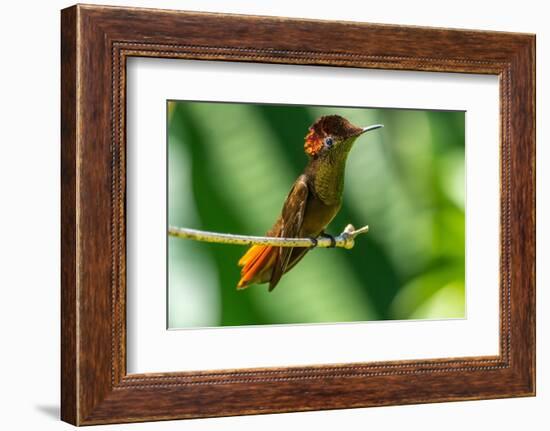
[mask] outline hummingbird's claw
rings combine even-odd
[[[333,236],[329,234],[323,232],[320,236],[324,238],[328,238],[330,240],[331,244],[326,248],[332,248],[336,247],[336,238]]]

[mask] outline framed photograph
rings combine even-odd
[[[528,396],[535,395],[535,35],[523,34],[81,5],[62,10],[62,113],[62,350],[61,419],[82,425]]]

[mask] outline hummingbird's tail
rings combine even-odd
[[[267,282],[271,275],[272,268],[277,256],[278,247],[255,245],[249,248],[239,261],[237,265],[242,266],[241,273],[241,278],[237,286],[238,289],[244,289],[250,284]]]

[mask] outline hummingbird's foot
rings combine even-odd
[[[318,244],[318,240],[315,238],[309,238],[312,242],[312,244],[310,248],[316,248]]]
[[[324,232],[320,234],[320,237],[326,238],[330,239],[331,243],[332,244],[328,247],[326,248],[334,248],[336,245],[336,239],[331,235]]]

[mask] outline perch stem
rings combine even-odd
[[[212,232],[180,227],[169,227],[168,232],[170,236],[198,241],[214,243],[242,245],[267,245],[281,247],[305,247],[310,248],[314,247],[321,248],[325,248],[336,247],[349,249],[353,248],[355,237],[361,234],[367,233],[369,228],[365,226],[359,229],[355,229],[352,224],[348,224],[342,233],[334,238],[334,244],[331,238],[324,236],[320,236],[316,239],[306,238],[287,238],[258,236],[238,235],[233,234]]]

